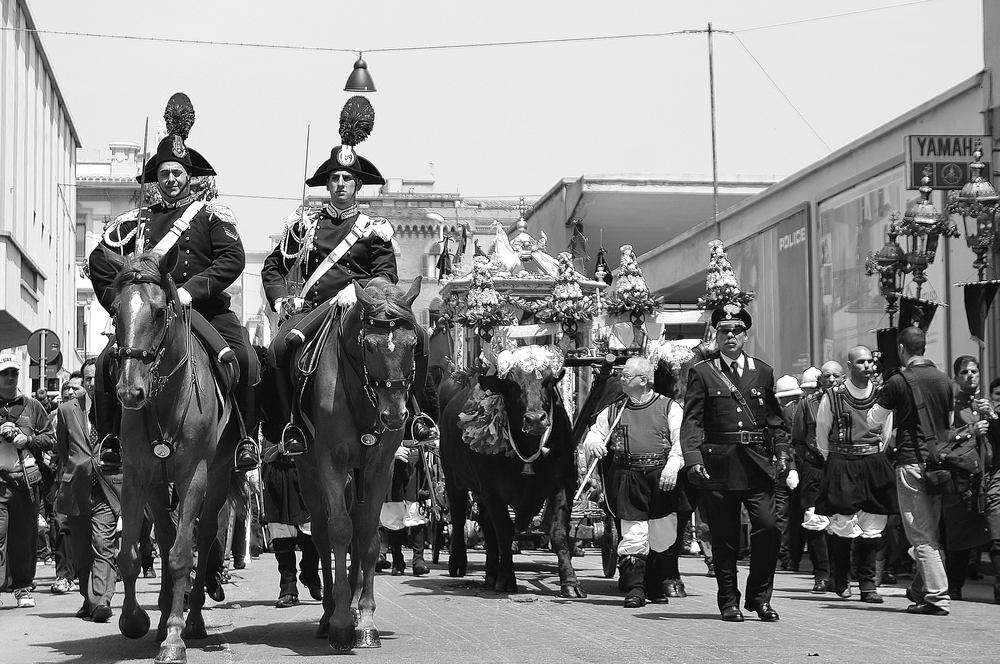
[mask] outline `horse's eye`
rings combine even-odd
[[[165,317],[167,312],[166,308],[155,308],[153,312],[155,319],[161,319]]]

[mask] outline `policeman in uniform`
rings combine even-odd
[[[359,140],[354,121],[344,118],[352,115],[375,116],[366,98],[354,97],[347,102],[341,117],[341,145],[333,148],[330,156],[305,183],[309,186],[326,186],[332,200],[320,209],[299,209],[288,219],[281,242],[265,260],[261,273],[265,294],[274,311],[286,318],[272,341],[268,361],[276,367],[276,398],[267,402],[271,409],[267,417],[270,427],[282,426],[280,439],[284,454],[295,455],[306,451],[306,436],[292,417],[292,382],[288,365],[290,352],[308,339],[321,324],[332,305],[344,311],[356,302],[355,282],[364,287],[372,278],[381,277],[394,283],[398,281],[396,262],[392,241],[393,229],[386,219],[362,214],[356,199],[361,185],[380,185],[386,182],[371,162],[355,152],[354,145],[368,135],[370,123]]]
[[[176,251],[176,262],[171,272],[181,304],[193,308],[192,328],[221,361],[237,361],[241,377],[234,396],[245,420],[250,416],[248,402],[251,374],[257,375],[256,354],[250,353],[245,331],[236,315],[230,310],[230,296],[224,291],[244,272],[245,255],[233,213],[226,207],[199,200],[215,198],[214,186],[203,179],[217,174],[204,157],[186,145],[185,140],[194,121],[194,110],[186,95],[177,92],[170,100],[164,116],[169,134],[159,142],[155,155],[147,161],[137,182],[156,183],[157,202],[148,207],[134,209],[120,216],[106,228],[101,241],[90,256],[90,276],[99,302],[110,312],[116,292],[110,287],[127,255],[153,250],[163,252]],[[113,397],[107,389],[97,389],[99,428],[103,441],[102,462],[106,468],[121,464],[118,438],[112,434],[116,409],[104,404]],[[259,464],[256,445],[250,438],[243,438],[237,447],[236,464],[237,470],[251,470]],[[239,435],[239,423],[234,416],[227,427],[227,435]],[[99,371],[97,375],[106,379],[107,371]],[[192,191],[194,184],[201,187],[198,194]]]
[[[718,604],[724,621],[740,622],[745,619],[739,607],[740,594],[737,585],[737,555],[740,547],[741,505],[746,507],[752,528],[750,570],[747,582],[745,608],[756,612],[761,620],[771,622],[780,618],[770,604],[774,575],[779,551],[780,535],[776,522],[774,496],[775,481],[784,479],[791,467],[791,454],[784,429],[781,408],[775,395],[773,371],[769,365],[743,352],[752,319],[749,313],[736,304],[719,306],[712,314],[711,324],[716,328],[720,357],[700,362],[689,370],[682,433],[682,442],[689,479],[700,484],[701,495],[713,541],[715,574],[718,586]]]

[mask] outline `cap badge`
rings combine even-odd
[[[337,158],[338,163],[344,166],[352,166],[356,160],[356,155],[354,152],[352,147],[348,145],[343,145],[338,153]]]
[[[187,154],[187,150],[183,140],[180,135],[174,135],[173,137],[172,154],[178,158],[184,158]]]
[[[726,320],[731,319],[740,312],[741,308],[739,305],[730,303],[731,304],[725,304],[723,308],[726,315]]]

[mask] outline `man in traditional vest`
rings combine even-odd
[[[776,481],[783,481],[791,467],[791,454],[784,429],[781,408],[775,395],[773,371],[769,365],[743,352],[752,322],[750,314],[736,304],[719,306],[712,315],[711,324],[716,328],[720,357],[697,363],[689,372],[682,433],[682,441],[689,478],[701,486],[701,495],[713,541],[714,566],[718,589],[718,605],[724,621],[741,622],[745,619],[739,607],[740,593],[737,586],[737,558],[740,547],[741,505],[746,507],[751,522],[751,558],[744,608],[756,612],[762,621],[775,622],[780,617],[770,604],[780,540],[775,514],[774,490]]]
[[[208,202],[215,197],[214,170],[204,157],[186,145],[185,141],[194,122],[194,109],[186,95],[178,93],[171,97],[164,115],[169,133],[158,145],[156,153],[147,161],[136,180],[142,184],[155,182],[151,206],[134,209],[121,215],[105,229],[101,241],[90,256],[89,269],[95,293],[101,304],[110,312],[116,294],[111,286],[126,256],[149,251],[161,253],[176,252],[176,261],[171,271],[180,304],[193,308],[192,325],[196,335],[209,347],[209,352],[224,362],[236,361],[240,370],[240,379],[235,389],[235,400],[247,425],[250,417],[249,389],[258,372],[256,354],[250,353],[246,330],[230,307],[230,295],[224,291],[239,278],[245,267],[245,254],[233,214],[229,208]],[[104,386],[108,376],[105,363],[99,362],[95,397],[99,431],[103,438],[101,461],[107,467],[120,466],[119,442],[113,434],[117,403],[113,385]],[[259,461],[255,443],[250,438],[242,438],[237,448],[236,468],[242,471],[255,469]],[[226,435],[240,436],[238,418],[230,417]]]
[[[870,378],[875,374],[875,362],[871,350],[864,346],[856,346],[849,351],[848,381],[824,393],[816,415],[816,446],[825,460],[824,475],[816,506],[816,512],[829,518],[828,532],[832,534],[833,591],[843,598],[850,597],[851,556],[852,544],[857,546],[857,570],[861,602],[879,604],[884,601],[876,589],[875,559],[882,532],[886,527],[889,514],[898,513],[894,473],[884,449],[892,430],[891,415],[882,426],[869,427],[866,416],[880,394]]]
[[[306,436],[292,414],[293,386],[288,368],[289,354],[315,332],[333,306],[344,312],[356,302],[355,282],[364,287],[372,278],[381,277],[394,283],[398,281],[395,253],[392,242],[393,229],[386,219],[362,214],[356,197],[362,185],[382,185],[385,181],[374,164],[355,152],[354,146],[366,137],[371,129],[371,121],[358,133],[358,118],[375,117],[364,97],[352,97],[341,115],[341,136],[343,144],[332,149],[330,156],[305,183],[310,187],[326,186],[331,201],[320,208],[300,208],[287,219],[281,242],[264,261],[261,273],[265,294],[272,308],[285,319],[271,343],[268,360],[276,367],[276,399],[267,401],[268,439],[279,438],[284,454],[301,455],[306,449]]]

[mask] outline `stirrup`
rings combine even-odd
[[[235,469],[239,472],[248,472],[257,468],[260,461],[254,440],[248,436],[241,439],[237,445],[235,457]]]
[[[411,424],[412,435],[414,439],[418,444],[440,439],[440,432],[433,419],[424,413],[418,413],[414,418]]]
[[[279,453],[288,456],[296,456],[304,453],[308,450],[305,435],[301,428],[292,423],[288,423],[283,429],[279,443]]]
[[[114,473],[120,471],[122,466],[121,451],[121,443],[118,437],[108,433],[99,443],[98,456],[98,467],[104,472]]]

